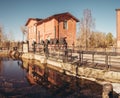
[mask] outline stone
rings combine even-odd
[[[113,88],[112,84],[108,83],[107,83],[103,85],[103,89],[102,98],[113,98]]]

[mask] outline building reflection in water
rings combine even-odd
[[[57,68],[52,66],[53,65],[42,64],[38,61],[34,60],[22,60],[22,61],[14,59],[15,60],[10,59],[2,58],[0,60],[0,98],[101,98],[102,96],[102,86],[94,82],[83,79],[80,79],[76,77],[67,75],[65,71],[61,72],[61,70]]]
[[[56,68],[55,68],[51,65],[42,64],[38,61],[34,60],[21,60],[23,61],[17,60],[11,60],[11,59],[5,62],[2,60],[0,63],[1,74],[0,79],[0,98],[101,98],[102,92],[102,86],[101,86],[98,84],[97,83],[71,76],[66,75],[65,72],[60,72],[60,69]]]
[[[25,65],[23,62],[24,69],[25,67],[27,71],[27,75],[26,75],[28,80],[32,85],[37,84],[41,85],[46,88],[47,88],[47,89],[50,93],[50,95],[55,97],[56,98],[62,98],[60,97],[64,98],[68,97],[69,98],[69,97],[76,98],[82,97],[89,98],[101,98],[102,92],[102,86],[98,85],[97,83],[82,79],[76,78],[78,77],[69,76],[64,73],[60,73],[59,71],[49,67],[49,65],[41,65],[40,62],[38,63],[34,61],[35,62],[31,61],[33,62],[29,62]],[[38,64],[40,65],[37,65]]]

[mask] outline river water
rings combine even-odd
[[[62,73],[52,68],[47,65],[41,65],[40,62],[34,61],[30,61],[26,60],[22,61],[18,60],[14,60],[10,58],[1,58],[0,61],[0,98],[102,98],[102,86],[94,82],[89,81],[84,79],[80,79],[76,77],[70,76],[65,74],[64,72]]]

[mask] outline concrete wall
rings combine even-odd
[[[68,74],[70,74],[76,76],[76,75],[81,76],[88,78],[93,78],[99,81],[100,80],[104,81],[115,82],[120,83],[120,72],[110,71],[103,70],[99,69],[90,68],[86,67],[83,67],[79,66],[79,67],[76,65],[71,64],[67,63],[60,62],[56,61],[54,61],[47,59],[43,56],[38,55],[29,53],[27,54],[23,54],[22,56],[23,60],[24,58],[27,59],[31,59],[31,60],[33,59],[38,60],[42,63],[44,63],[42,64],[46,63],[59,68],[66,72]]]

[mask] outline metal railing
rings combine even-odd
[[[29,47],[29,52],[30,52],[41,55],[46,56],[47,59],[50,59],[55,60],[59,62],[62,62],[76,64],[77,66],[92,67],[102,69],[112,70],[116,70],[119,71],[120,67],[120,53],[116,51],[120,50],[119,49],[115,49],[117,50],[115,51],[108,49],[102,49],[104,50],[100,49],[101,50],[94,48],[95,49],[84,50],[83,48],[79,49],[81,48],[76,48],[71,46],[67,46],[67,48],[63,45],[48,45],[47,49],[46,50],[44,46],[40,44],[36,44],[35,47]],[[11,49],[13,50],[22,51],[22,45],[19,47],[15,47],[17,46],[11,47],[0,47],[0,51],[11,50]]]
[[[78,64],[76,65],[80,66],[84,66],[98,68],[102,69],[113,70],[113,69],[115,70],[120,68],[120,53],[116,51],[118,49],[111,50],[113,49],[100,49],[100,50],[95,48],[93,49],[85,50],[81,48],[81,50],[79,47],[79,49],[72,46],[66,46],[69,48],[67,48],[63,45],[51,45],[49,44],[45,50],[45,46],[40,44],[35,44],[35,46],[33,47],[29,47],[29,52],[46,56],[46,58],[51,59],[52,59],[63,62]]]

